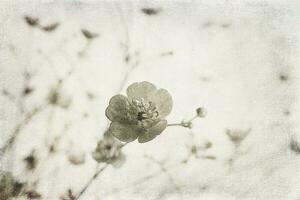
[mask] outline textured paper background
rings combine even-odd
[[[300,192],[299,107],[299,62],[300,4],[296,1],[88,1],[0,1],[0,84],[2,92],[0,99],[0,122],[1,146],[5,145],[18,125],[23,123],[32,111],[45,103],[49,90],[56,86],[59,80],[63,80],[62,95],[71,105],[66,109],[48,105],[28,120],[19,133],[12,151],[1,158],[1,169],[9,169],[17,179],[30,183],[42,195],[42,199],[58,199],[70,189],[76,194],[93,174],[97,164],[90,156],[108,123],[104,111],[110,98],[121,90],[123,94],[127,86],[133,82],[146,80],[168,90],[173,95],[174,107],[168,119],[172,123],[191,117],[200,105],[208,110],[207,118],[195,120],[193,129],[169,128],[153,141],[143,144],[133,142],[122,149],[126,157],[126,163],[119,168],[108,167],[86,192],[82,199],[122,200],[187,199],[223,200],[227,199],[272,200],[299,200]],[[240,145],[234,145],[225,131],[250,132]],[[32,152],[38,161],[36,168],[28,171],[25,159]],[[189,150],[194,146],[200,147],[209,142],[213,145],[210,149],[198,151],[198,158]],[[31,26],[24,20],[25,16],[37,18],[44,29]],[[70,157],[85,157],[84,164],[74,165],[69,161]],[[92,39],[86,38],[82,33],[83,29],[99,35]],[[57,27],[47,31],[47,27],[56,23]],[[25,88],[33,90],[24,96]],[[55,148],[55,153],[48,153],[51,147]],[[190,157],[187,163],[181,162]]]

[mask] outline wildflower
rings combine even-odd
[[[143,143],[147,142],[153,139],[163,131],[167,126],[167,120],[164,119],[171,111],[173,103],[172,98],[168,91],[164,89],[158,89],[151,83],[145,81],[131,84],[127,89],[127,97],[123,95],[116,95],[112,97],[106,110],[106,117],[112,121],[109,128],[109,132],[119,140],[125,142],[131,142],[138,138],[138,142]]]
[[[111,136],[107,136],[98,142],[96,149],[92,154],[93,158],[98,162],[100,163],[102,162],[110,164],[114,164],[116,166],[122,164],[122,163],[124,160],[124,156],[121,151],[122,146],[124,146],[121,143]]]

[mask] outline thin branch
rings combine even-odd
[[[187,121],[183,120],[179,123],[173,123],[166,125],[169,126],[181,126],[186,128],[190,128],[191,129],[193,125],[192,122],[194,120],[200,116],[197,115],[188,120]]]
[[[128,25],[123,13],[122,9],[120,8],[118,4],[115,4],[115,8],[116,8],[119,15],[125,31],[125,40],[124,47],[125,49],[124,54],[125,60],[129,61],[130,56],[129,54],[130,42],[131,44],[129,33]],[[130,74],[137,65],[136,63],[131,63],[129,66],[129,68],[126,73],[121,82],[120,86],[118,90],[118,92],[121,92],[125,85],[128,80]],[[129,63],[127,62],[126,62],[127,64]]]
[[[124,16],[123,15],[122,9],[116,4],[115,6],[120,15],[123,26],[124,24],[125,34],[125,41],[126,39],[124,46],[125,49],[124,54],[127,65],[129,68],[126,72],[121,82],[117,92],[120,93],[123,89],[127,82],[129,78],[129,76],[132,72],[138,65],[138,62],[129,62],[130,60],[129,47],[130,43],[130,39],[129,35],[128,26]],[[108,165],[106,165],[100,170],[95,172],[95,173],[91,179],[89,181],[79,193],[75,200],[78,200],[82,195],[88,188],[92,183],[92,182],[96,180],[98,176]],[[125,143],[122,147],[126,146],[129,143]]]
[[[174,123],[172,124],[167,124],[167,126],[182,126],[182,123]]]
[[[176,183],[174,179],[171,174],[170,174],[168,170],[163,164],[163,163],[157,160],[150,156],[146,156],[148,155],[144,156],[149,159],[151,161],[156,164],[160,167],[162,173],[163,173],[168,177],[169,181],[173,184],[175,191],[177,191],[177,192],[182,199],[182,192],[180,188]]]
[[[97,178],[101,173],[102,172],[108,167],[108,164],[105,164],[104,167],[101,168],[93,175],[82,189],[74,199],[74,200],[78,200],[86,191],[89,187]]]
[[[181,126],[185,128],[190,128],[191,130],[192,126],[192,122],[186,122],[182,121],[181,123],[177,123],[167,124],[167,127],[174,126]]]
[[[8,90],[4,89],[2,91],[2,95],[15,104],[16,104],[16,105],[18,108],[20,113],[24,113],[24,108],[22,104],[23,103],[19,101],[16,96],[9,92]]]
[[[46,108],[48,104],[44,104],[35,108],[30,112],[27,113],[25,117],[15,128],[13,132],[11,137],[10,138],[6,143],[0,150],[0,154],[1,156],[8,150],[13,146],[17,138],[21,132],[22,130],[35,116],[40,113]]]
[[[117,193],[115,192],[119,192],[125,189],[128,190],[128,189],[137,186],[135,185],[140,185],[154,178],[155,178],[163,173],[161,170],[162,169],[160,169],[153,172],[129,184],[125,187],[124,188],[114,189],[111,191],[105,193],[104,196],[108,196]],[[173,170],[181,166],[181,163],[175,163],[177,164],[170,165],[167,167],[165,167],[168,171]]]

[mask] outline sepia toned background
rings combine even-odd
[[[91,155],[109,123],[104,114],[110,98],[117,93],[125,94],[127,86],[134,82],[148,81],[160,88],[165,88],[172,94],[174,105],[167,121],[174,123],[192,117],[199,106],[206,107],[207,117],[193,121],[193,128],[169,127],[159,136],[150,142],[141,145],[135,141],[125,146],[122,150],[127,160],[121,167],[108,166],[91,185],[81,199],[94,200],[157,200],[197,199],[214,200],[238,199],[255,200],[298,200],[300,196],[300,162],[299,107],[298,98],[300,94],[299,75],[300,53],[299,49],[300,23],[300,4],[296,1],[252,1],[48,1],[0,1],[0,148],[13,144],[8,150],[1,154],[1,172],[8,171],[18,180],[27,183],[27,189],[41,199],[67,199],[81,189],[93,175],[99,166]]]

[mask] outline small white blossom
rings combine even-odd
[[[124,156],[121,151],[121,149],[123,145],[121,143],[111,136],[105,136],[103,139],[98,142],[96,149],[92,154],[93,158],[98,162],[100,163],[102,162],[110,164],[115,164],[117,165],[124,161]]]
[[[153,139],[163,131],[167,126],[167,121],[165,118],[171,111],[173,103],[172,98],[168,91],[164,89],[158,89],[151,83],[144,81],[145,82],[133,83],[127,89],[127,97],[123,95],[116,95],[112,97],[106,110],[106,117],[112,121],[109,128],[109,133],[124,142],[130,142],[136,139],[141,143],[147,142]]]

